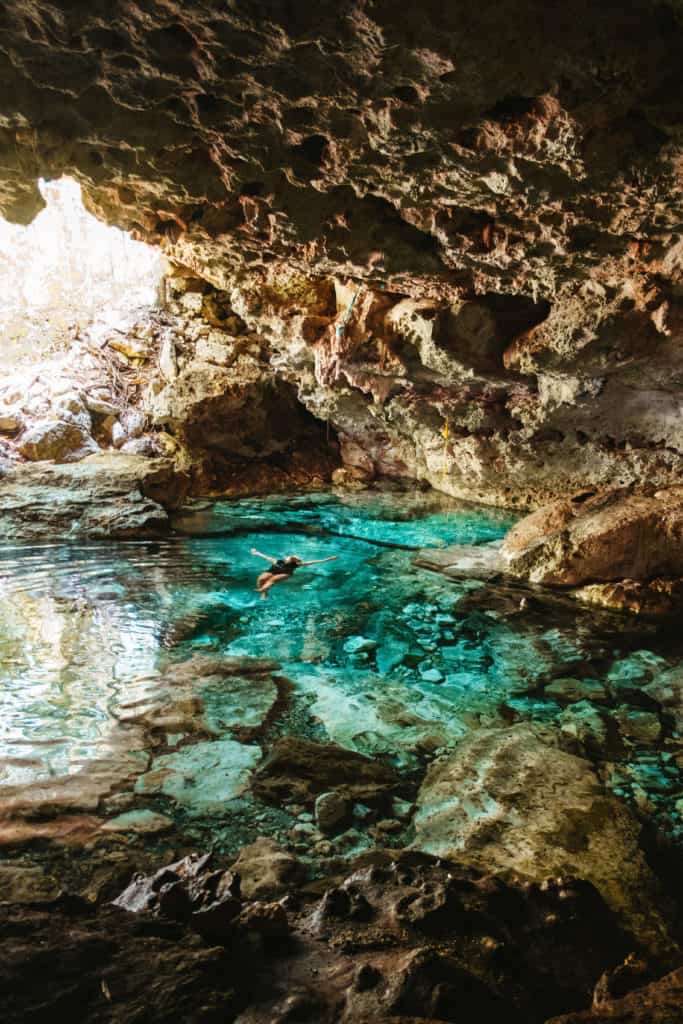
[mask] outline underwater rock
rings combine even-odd
[[[622,707],[613,712],[613,716],[618,724],[622,736],[635,742],[648,743],[655,743],[661,738],[662,728],[658,715],[652,712]]]
[[[570,704],[558,717],[558,722],[562,735],[576,739],[581,754],[605,756],[608,751],[609,732],[608,723],[608,718],[605,712],[593,705],[590,700],[582,699]]]
[[[500,541],[478,545],[453,545],[443,548],[433,548],[421,549],[413,560],[416,566],[438,572],[452,579],[475,579],[487,581],[493,580],[505,571],[506,564],[502,554]]]
[[[156,793],[169,797],[182,806],[192,815],[197,816],[227,812],[227,804],[240,795],[247,789],[252,771],[261,758],[261,749],[255,746],[246,746],[231,740],[223,740],[188,745],[177,752],[155,758],[149,771],[138,779],[135,788],[138,793],[145,794]]]
[[[277,739],[253,778],[252,789],[258,798],[276,805],[288,800],[311,805],[317,796],[333,788],[351,800],[371,800],[383,797],[397,782],[395,774],[383,764],[356,752],[333,744],[320,744],[292,736]]]
[[[544,695],[562,703],[572,703],[586,700],[602,703],[606,702],[608,698],[608,691],[602,683],[594,679],[579,679],[568,677],[563,677],[555,679],[544,688]]]
[[[506,729],[483,729],[461,742],[455,752],[437,759],[429,768],[418,795],[415,818],[415,848],[443,856],[456,857],[485,871],[512,870],[539,881],[546,877],[569,874],[590,880],[647,945],[661,949],[671,945],[663,915],[664,897],[639,845],[641,827],[627,806],[604,790],[589,762],[552,747],[536,728],[522,723]]]

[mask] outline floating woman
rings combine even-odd
[[[309,566],[335,560],[338,556],[334,555],[326,558],[308,561],[303,561],[297,556],[290,555],[285,558],[276,559],[262,553],[253,547],[250,553],[266,560],[271,563],[270,569],[260,574],[256,582],[256,589],[261,595],[261,600],[265,600],[269,589],[276,584],[291,577],[298,567]]]

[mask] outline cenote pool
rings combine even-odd
[[[532,720],[563,733],[565,741],[596,761],[606,784],[669,837],[680,838],[683,787],[673,750],[678,733],[660,698],[668,682],[682,672],[683,641],[620,616],[590,612],[554,596],[530,593],[526,609],[519,609],[521,590],[471,579],[450,580],[412,564],[417,548],[496,542],[516,517],[490,509],[456,504],[434,494],[369,492],[291,496],[200,506],[178,518],[175,533],[162,540],[0,547],[0,799],[39,789],[52,804],[65,794],[64,807],[101,813],[125,826],[138,813],[159,812],[172,820],[187,842],[207,842],[228,850],[262,833],[305,843],[314,826],[300,807],[263,805],[248,782],[277,737],[291,735],[338,745],[380,759],[406,776],[406,795],[431,757],[481,726]],[[250,554],[252,546],[275,557],[295,553],[308,560],[338,554],[337,561],[300,571],[261,602],[253,583],[265,564]],[[361,808],[347,848],[362,849],[374,841],[363,825]],[[267,659],[256,674],[239,667],[244,657]],[[233,659],[230,673],[215,667],[225,657]],[[395,841],[405,841],[409,822]]]

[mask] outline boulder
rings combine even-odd
[[[333,744],[321,744],[291,736],[277,739],[266,760],[256,773],[252,785],[253,790],[258,797],[269,803],[280,804],[286,800],[312,805],[317,796],[333,789],[348,799],[368,800],[383,796],[397,781],[393,771],[381,763],[361,754]]]
[[[24,432],[20,439],[19,450],[23,457],[31,461],[51,460],[60,463],[72,461],[82,458],[97,451],[98,446],[84,427],[75,422],[54,419],[38,422]]]
[[[462,742],[454,753],[440,758],[431,765],[420,789],[414,821],[416,831],[415,848],[437,855],[454,858],[485,871],[514,871],[538,881],[550,876],[577,876],[593,883],[605,899],[643,940],[658,949],[669,942],[661,911],[662,893],[639,845],[641,826],[626,805],[603,789],[590,763],[547,744],[542,734],[531,725],[522,724],[504,729],[483,729]]]
[[[661,576],[683,576],[683,487],[674,487],[647,495],[620,488],[593,493],[585,493],[547,505],[521,520],[506,535],[502,549],[508,572],[536,583],[569,586],[626,579],[638,580]]]
[[[4,474],[0,498],[0,537],[23,538],[44,537],[47,530],[53,538],[60,535],[97,537],[158,535],[169,528],[167,509],[176,507],[185,497],[190,482],[185,475],[177,472],[169,459],[147,459],[136,455],[102,452],[70,465],[18,464]]]

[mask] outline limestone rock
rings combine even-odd
[[[262,899],[281,895],[296,882],[301,880],[304,873],[303,865],[291,854],[284,852],[272,839],[260,838],[253,843],[242,848],[239,856],[233,865],[233,871],[239,876],[241,891],[247,899]]]
[[[129,454],[99,453],[69,465],[17,465],[4,475],[0,492],[0,537],[43,537],[48,530],[52,536],[66,535],[94,537],[156,535],[168,528],[168,515],[165,508],[175,508],[187,493],[188,481],[167,459],[152,460]]]
[[[656,577],[650,580],[639,580],[627,579],[609,583],[589,584],[573,591],[573,596],[586,604],[648,617],[667,617],[679,614],[683,606],[683,578]]]
[[[605,702],[608,698],[608,691],[602,683],[594,679],[579,679],[568,677],[563,677],[555,679],[544,688],[544,695],[562,703],[568,703],[583,701]]]
[[[570,704],[560,715],[558,721],[562,734],[577,741],[581,754],[604,756],[608,748],[609,734],[608,718],[604,712],[594,706],[590,699],[582,699]]]
[[[49,420],[35,424],[23,433],[19,445],[19,450],[24,457],[32,461],[52,460],[59,463],[72,461],[97,451],[97,445],[87,431],[76,423],[63,420]]]
[[[581,494],[545,507],[522,520],[507,534],[502,549],[509,571],[534,583],[574,586],[589,582],[627,579],[645,579],[659,575],[683,575],[683,488],[671,488],[652,495],[633,494],[623,489],[591,494]]]
[[[219,814],[226,809],[226,804],[242,794],[248,787],[251,772],[262,757],[260,749],[254,746],[246,746],[231,740],[222,739],[213,742],[197,743],[184,747],[178,752],[160,756],[153,761],[150,771],[141,777],[136,784],[136,791],[142,794],[158,793],[171,798],[193,815]]]
[[[252,788],[260,799],[277,804],[285,800],[294,800],[308,804],[313,803],[316,796],[333,788],[350,799],[368,800],[383,795],[396,781],[392,771],[380,763],[353,751],[331,744],[320,744],[295,737],[282,737],[274,743],[266,759],[255,776]]]
[[[661,738],[662,728],[658,715],[654,713],[637,709],[621,708],[616,711],[614,715],[623,736],[635,742],[648,743],[655,743]]]
[[[15,434],[23,427],[23,421],[18,416],[7,413],[0,413],[0,434]]]
[[[415,556],[414,561],[417,566],[442,573],[446,576],[455,579],[466,578],[486,580],[493,580],[505,570],[505,563],[500,548],[500,543],[475,545],[453,545],[448,547],[423,549]]]
[[[618,1021],[622,1024],[673,1024],[680,1015],[680,1008],[683,1003],[683,968],[679,968],[657,980],[620,996],[616,995],[587,1010],[574,1012],[552,1017],[546,1024],[607,1024],[611,1021]]]
[[[656,906],[662,906],[662,895],[639,846],[640,827],[628,808],[602,788],[589,762],[547,745],[532,726],[516,725],[507,729],[483,729],[461,743],[455,753],[436,760],[428,771],[417,800],[415,848],[455,858],[487,871],[513,870],[539,881],[548,876],[573,875],[589,880],[645,941],[655,946],[666,940],[662,917]]]
[[[35,866],[6,865],[0,864],[0,901],[6,901],[14,903],[31,903],[47,901],[54,899],[62,888],[57,880],[44,872],[42,868]]]
[[[97,396],[85,394],[85,404],[90,412],[102,416],[118,416],[120,412],[119,407],[113,403]]]
[[[348,798],[334,791],[330,791],[317,796],[315,803],[315,817],[318,827],[323,833],[330,834],[340,831],[350,815],[350,804]]]
[[[166,816],[144,809],[128,811],[109,820],[101,827],[103,832],[125,833],[129,832],[144,835],[157,835],[171,830],[174,825],[173,820]]]

